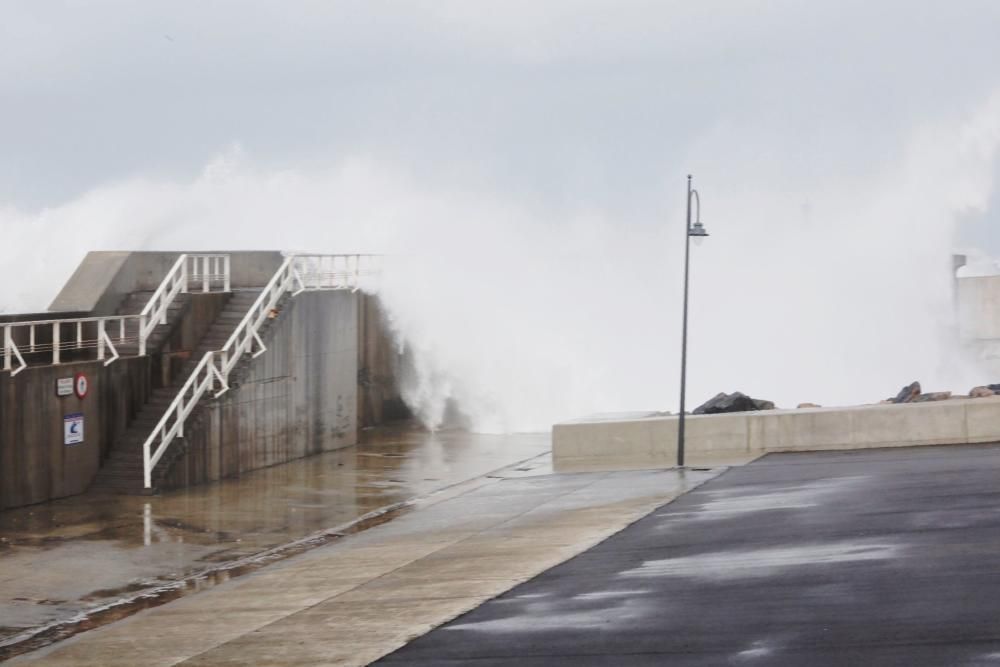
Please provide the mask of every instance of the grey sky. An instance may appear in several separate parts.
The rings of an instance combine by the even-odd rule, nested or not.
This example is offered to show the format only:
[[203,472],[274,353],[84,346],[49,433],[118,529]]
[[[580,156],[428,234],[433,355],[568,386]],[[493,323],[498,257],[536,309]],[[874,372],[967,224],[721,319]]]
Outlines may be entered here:
[[791,406],[806,400],[829,405],[878,400],[918,377],[928,387],[961,391],[989,379],[963,357],[954,332],[950,255],[958,222],[966,243],[1000,254],[996,159],[1000,149],[1000,7],[996,0],[886,1],[458,0],[323,2],[0,2],[0,310],[42,310],[87,249],[259,248],[384,252],[410,263],[389,272],[382,299],[420,367],[409,397],[430,423],[455,398],[479,429],[532,430],[591,411],[676,408],[684,175],[695,173],[711,238],[695,255],[692,270],[690,392],[699,398],[737,389]]
[[[6,2],[0,3],[0,202],[29,210],[65,202],[102,183],[128,177],[189,178],[215,155],[237,142],[258,162],[279,167],[332,162],[349,155],[375,156],[432,182],[465,183],[516,198],[556,203],[584,198],[601,207],[647,207],[662,189],[664,177],[707,162],[724,163],[728,155],[692,155],[699,137],[723,129],[773,145],[788,172],[813,181],[877,172],[916,123],[963,114],[1000,84],[1000,4],[987,0],[950,2],[648,2],[435,0],[423,2]],[[971,235],[996,245],[997,234],[979,224]]]

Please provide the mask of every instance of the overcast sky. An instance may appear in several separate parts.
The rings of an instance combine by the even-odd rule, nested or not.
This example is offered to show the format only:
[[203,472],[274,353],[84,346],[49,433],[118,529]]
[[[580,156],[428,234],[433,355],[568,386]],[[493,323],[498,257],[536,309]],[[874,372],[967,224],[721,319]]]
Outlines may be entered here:
[[757,0],[525,0],[74,2],[0,0],[0,309],[43,309],[87,249],[296,248],[315,252],[374,251],[424,258],[383,294],[404,340],[420,354],[421,378],[410,397],[433,414],[457,396],[478,425],[494,430],[543,428],[560,418],[613,409],[674,409],[679,327],[684,175],[694,173],[711,237],[694,261],[692,296],[692,396],[739,389],[784,403],[877,400],[916,378],[935,388],[967,391],[976,372],[959,372],[949,270],[952,249],[974,245],[1000,256],[996,159],[1000,142],[1000,5],[996,0]]
[[[456,183],[555,204],[585,198],[597,206],[645,206],[662,191],[665,179],[702,164],[725,163],[731,155],[695,153],[698,139],[719,131],[754,139],[770,138],[793,183],[773,183],[775,190],[794,189],[802,181],[878,172],[914,126],[929,120],[962,116],[1000,85],[1000,3],[988,0],[941,3],[903,1],[725,1],[463,0],[267,2],[20,2],[0,1],[0,202],[27,210],[64,203],[97,186],[130,177],[189,179],[217,154],[238,143],[258,164],[297,168],[361,155],[382,160],[427,182]],[[997,235],[976,228],[974,237],[995,243]]]

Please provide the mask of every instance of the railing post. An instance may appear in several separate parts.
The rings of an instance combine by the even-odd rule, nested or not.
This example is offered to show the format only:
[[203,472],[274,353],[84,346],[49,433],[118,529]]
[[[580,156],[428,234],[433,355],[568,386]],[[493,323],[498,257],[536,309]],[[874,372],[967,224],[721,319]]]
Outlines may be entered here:
[[206,255],[202,257],[202,274],[203,292],[206,293],[210,292],[210,261],[211,257]]
[[97,321],[98,328],[97,337],[98,359],[99,360],[103,361],[105,356],[105,319],[101,319]]
[[189,291],[189,287],[188,283],[189,279],[188,268],[188,259],[186,255],[182,255],[183,260],[181,267],[181,274],[180,278],[181,282],[181,293],[187,294]]
[[10,326],[5,326],[3,329],[3,368],[8,371],[12,369],[11,354],[11,330]]
[[60,364],[60,349],[61,345],[60,338],[60,322],[53,322],[52,341],[53,350],[52,359],[53,366]]
[[139,356],[146,356],[147,334],[147,315],[140,315],[139,322]]
[[143,457],[144,487],[148,489],[151,488],[151,473],[149,440],[147,439],[143,445]]
[[227,254],[224,257],[223,263],[224,265],[223,269],[224,277],[224,292],[231,292],[231,256]]

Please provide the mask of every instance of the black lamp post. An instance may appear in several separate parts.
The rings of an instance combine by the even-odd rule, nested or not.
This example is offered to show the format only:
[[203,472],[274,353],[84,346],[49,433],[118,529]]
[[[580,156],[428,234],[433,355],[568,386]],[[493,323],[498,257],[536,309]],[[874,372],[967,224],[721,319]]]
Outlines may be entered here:
[[[677,464],[681,469],[684,465],[685,449],[685,414],[687,347],[689,273],[690,244],[692,237],[698,242],[709,235],[700,221],[700,198],[697,191],[692,188],[692,176],[688,174],[687,181],[685,252],[684,275],[683,318],[681,372],[680,405],[678,428]],[[692,198],[697,205],[695,221],[692,226]]]

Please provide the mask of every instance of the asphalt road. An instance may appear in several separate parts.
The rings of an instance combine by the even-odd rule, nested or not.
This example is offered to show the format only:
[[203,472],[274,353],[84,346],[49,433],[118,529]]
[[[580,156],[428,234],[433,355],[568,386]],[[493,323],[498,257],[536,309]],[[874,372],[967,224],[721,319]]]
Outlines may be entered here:
[[670,665],[967,665],[1000,666],[1000,445],[772,455],[726,473],[656,511],[605,542],[418,639],[376,664],[505,666]]

